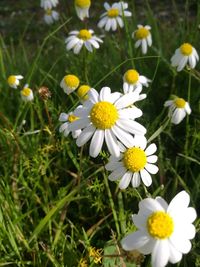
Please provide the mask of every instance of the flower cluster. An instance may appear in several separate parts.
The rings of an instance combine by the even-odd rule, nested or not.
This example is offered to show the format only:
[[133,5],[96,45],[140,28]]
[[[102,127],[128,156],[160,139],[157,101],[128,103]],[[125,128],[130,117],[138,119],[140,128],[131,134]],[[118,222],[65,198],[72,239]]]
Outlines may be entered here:
[[56,11],[52,9],[58,5],[58,0],[41,0],[41,6],[44,10],[44,19],[45,23],[49,25],[54,23],[55,22],[59,20],[59,13]]
[[[28,84],[25,84],[23,88],[20,92],[22,100],[26,102],[32,101],[34,98],[33,92],[32,89],[30,89]],[[7,79],[7,81],[8,85],[12,88],[17,89],[17,88],[20,84],[20,80],[24,79],[22,75],[10,75]]]

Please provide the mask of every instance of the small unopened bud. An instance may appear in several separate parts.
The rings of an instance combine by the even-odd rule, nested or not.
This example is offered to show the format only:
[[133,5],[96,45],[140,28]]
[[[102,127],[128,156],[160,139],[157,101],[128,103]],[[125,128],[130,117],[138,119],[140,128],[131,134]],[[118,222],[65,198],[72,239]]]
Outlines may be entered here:
[[38,91],[39,95],[42,100],[46,100],[51,97],[51,93],[47,87],[43,86],[41,87],[40,87]]

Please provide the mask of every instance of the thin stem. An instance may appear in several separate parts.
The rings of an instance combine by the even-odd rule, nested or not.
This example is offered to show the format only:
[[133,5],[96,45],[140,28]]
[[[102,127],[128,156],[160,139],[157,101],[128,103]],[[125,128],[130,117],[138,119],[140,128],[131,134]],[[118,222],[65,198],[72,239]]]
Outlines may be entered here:
[[115,208],[114,202],[112,196],[109,186],[108,179],[105,173],[103,173],[105,185],[106,187],[109,200],[113,215],[113,217],[115,222],[116,230],[119,237],[120,235],[120,231],[119,224],[116,211]]
[[[186,157],[188,154],[188,149],[189,137],[190,129],[189,120],[189,116],[187,116],[186,119],[186,138],[184,150]],[[191,89],[191,70],[189,73],[188,89],[188,94],[187,99],[188,103],[190,103]]]

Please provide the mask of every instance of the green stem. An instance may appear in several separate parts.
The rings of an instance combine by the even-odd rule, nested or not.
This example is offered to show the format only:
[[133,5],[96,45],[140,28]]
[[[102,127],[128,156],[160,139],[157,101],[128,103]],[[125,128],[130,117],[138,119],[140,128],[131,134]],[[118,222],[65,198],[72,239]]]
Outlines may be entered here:
[[113,213],[113,217],[115,222],[116,230],[119,237],[120,235],[120,231],[119,224],[116,211],[115,208],[114,203],[111,192],[109,186],[107,175],[104,173],[103,173],[105,185],[106,187],[109,200],[112,212]]
[[126,230],[126,219],[124,211],[124,205],[122,196],[122,192],[120,191],[118,195],[118,199],[119,213],[119,218],[120,226],[122,234],[123,235],[125,234]]
[[[189,117],[187,114],[186,121],[186,140],[184,150],[186,157],[188,154],[188,146],[189,140],[190,126],[189,121]],[[191,70],[189,73],[188,89],[188,94],[187,99],[188,103],[190,103],[191,89]]]

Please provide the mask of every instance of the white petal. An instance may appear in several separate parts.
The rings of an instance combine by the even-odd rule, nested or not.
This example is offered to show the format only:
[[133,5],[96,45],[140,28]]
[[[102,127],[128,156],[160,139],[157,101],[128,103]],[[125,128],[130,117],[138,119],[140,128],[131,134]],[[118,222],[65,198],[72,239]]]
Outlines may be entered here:
[[169,257],[169,261],[173,264],[177,263],[177,262],[181,261],[182,257],[182,253],[175,249],[173,245],[169,242],[169,253],[170,253]]
[[149,241],[149,237],[145,235],[140,231],[137,231],[133,233],[128,235],[124,238],[121,241],[122,248],[127,251],[129,251],[133,250],[138,249],[143,246]]
[[186,254],[187,253],[191,250],[191,242],[189,240],[181,238],[181,236],[173,234],[171,234],[173,235],[169,237],[169,240],[171,243],[175,248],[177,250],[182,253]]
[[178,193],[171,201],[168,208],[168,212],[170,212],[174,210],[178,210],[180,209],[187,208],[189,204],[190,200],[190,198],[189,194],[185,191],[182,191]]
[[142,53],[145,54],[147,53],[147,43],[146,39],[142,39]]
[[132,179],[131,182],[133,187],[135,188],[139,186],[141,182],[140,176],[138,172],[136,172],[132,175]]
[[181,71],[185,66],[187,62],[188,58],[187,56],[183,56],[181,59],[177,68],[177,71]]
[[126,172],[127,171],[125,167],[120,167],[118,168],[111,173],[108,177],[109,180],[114,181],[120,179]]
[[104,130],[96,130],[92,138],[90,145],[89,152],[90,156],[95,158],[96,157],[97,157],[101,150],[103,144],[104,138]]
[[89,99],[92,103],[97,103],[99,100],[99,95],[97,91],[93,88],[91,88],[88,93]]
[[97,129],[92,125],[87,126],[84,130],[83,130],[79,136],[76,141],[77,146],[79,146],[79,147],[84,145],[91,137],[95,131]]
[[150,145],[149,145],[145,151],[146,156],[147,156],[151,155],[155,153],[157,149],[156,145],[154,143]]
[[192,69],[195,68],[196,62],[195,56],[194,55],[190,55],[189,58],[189,64]]
[[97,26],[100,28],[102,28],[106,25],[108,18],[109,17],[104,17],[98,22]]
[[70,41],[69,41],[66,47],[67,50],[69,50],[75,46],[79,41],[79,39],[75,37]]
[[134,142],[134,139],[132,135],[123,130],[117,126],[113,126],[111,130],[112,130],[112,131],[116,136],[125,146],[130,147],[131,147],[133,142]]
[[169,248],[168,241],[166,240],[157,240],[157,241],[152,252],[152,258],[151,256],[152,266],[155,267],[162,267],[166,266],[169,260]]
[[120,128],[124,129],[128,132],[132,133],[133,134],[139,135],[143,135],[147,132],[146,131],[145,127],[140,124],[137,122],[133,120],[131,120],[119,119],[116,123]]
[[83,43],[82,42],[78,42],[75,46],[73,50],[74,54],[79,54],[80,51],[82,47]]
[[113,132],[108,129],[106,129],[105,132],[105,141],[107,145],[108,149],[112,156],[113,155],[117,157],[121,156],[120,155],[120,150],[117,139],[113,133]]
[[185,105],[185,110],[187,114],[191,114],[191,109],[187,101]]
[[119,184],[119,188],[122,189],[126,189],[129,185],[131,180],[132,174],[131,172],[126,172],[121,179]]
[[68,116],[69,118],[68,114],[65,113],[61,113],[59,117],[59,121],[63,122],[68,120]]
[[123,163],[121,162],[115,161],[111,161],[105,165],[105,168],[110,171],[114,171],[116,169],[120,167],[123,167]]
[[144,245],[145,246],[139,248],[139,250],[142,254],[146,255],[151,253],[153,250],[156,243],[156,240],[152,238]]
[[100,101],[108,101],[108,99],[111,93],[111,89],[108,87],[103,87],[100,92],[99,97]]
[[161,206],[162,206],[165,211],[167,211],[168,207],[168,205],[166,201],[161,197],[157,196],[159,197],[156,197],[156,201],[158,201]]
[[158,159],[159,158],[155,155],[151,155],[153,156],[148,156],[147,158],[147,162],[150,163],[156,163]]
[[139,202],[139,214],[140,212],[143,216],[148,217],[152,212],[159,211],[165,211],[161,204],[157,200],[150,198],[146,198]]
[[131,105],[138,100],[139,96],[139,94],[134,92],[133,92],[126,94],[119,98],[115,103],[116,108],[119,109],[127,107]]
[[63,132],[64,130],[69,128],[69,124],[70,123],[66,122],[62,124],[59,129],[59,132]]
[[157,166],[156,165],[147,163],[145,166],[145,168],[148,172],[152,174],[156,174],[158,171],[159,170]]
[[137,40],[135,44],[135,48],[137,48],[141,45],[142,41],[141,40]]
[[115,18],[113,18],[112,21],[111,26],[113,31],[116,31],[117,29],[117,22]]
[[186,113],[184,109],[180,108],[176,108],[172,115],[171,122],[175,124],[179,124],[184,118],[186,115]]
[[92,44],[90,45],[94,46],[97,50],[100,46],[99,43],[95,40],[93,38],[88,41]]
[[141,177],[141,178],[143,182],[147,187],[151,185],[152,183],[152,179],[150,174],[144,169],[140,171]]
[[75,121],[70,124],[70,130],[73,131],[84,128],[88,125],[90,124],[90,122],[89,118],[82,118],[80,119],[79,119]]
[[109,31],[111,27],[111,23],[112,21],[109,17],[105,26],[105,30],[108,31]]
[[93,50],[91,43],[89,41],[85,41],[84,44],[86,48],[89,52],[92,52]]
[[123,29],[124,24],[122,19],[120,18],[122,17],[117,16],[119,17],[116,17],[117,22],[121,29],[122,27]]
[[118,111],[119,115],[120,118],[131,119],[133,119],[141,117],[143,113],[142,112],[140,109],[134,106],[135,107],[130,108],[122,109]]

